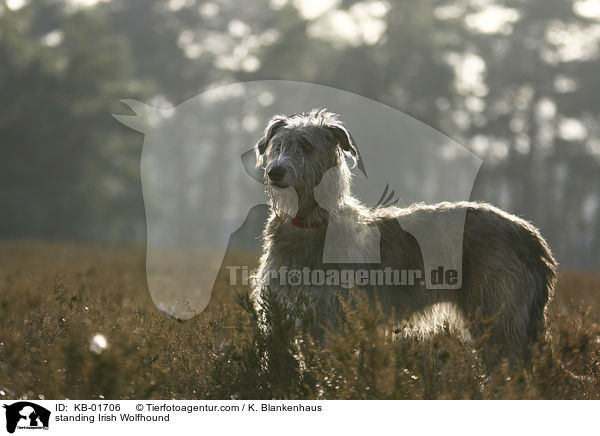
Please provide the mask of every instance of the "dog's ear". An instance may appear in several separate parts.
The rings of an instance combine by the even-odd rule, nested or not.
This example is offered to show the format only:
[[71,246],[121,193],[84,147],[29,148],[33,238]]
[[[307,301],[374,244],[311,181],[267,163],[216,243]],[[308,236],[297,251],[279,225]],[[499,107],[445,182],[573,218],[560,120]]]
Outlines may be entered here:
[[350,154],[354,159],[358,158],[358,151],[355,145],[354,140],[349,131],[342,125],[338,125],[329,128],[333,134],[335,139],[342,150]]
[[354,166],[358,166],[359,170],[366,176],[366,171],[362,160],[359,153],[354,139],[348,130],[341,124],[329,127],[330,130],[333,134],[335,140],[341,149],[345,152],[349,154],[353,161]]
[[283,115],[275,115],[269,122],[265,130],[263,137],[257,142],[256,146],[257,155],[263,155],[267,147],[269,142],[272,138],[277,132],[285,123],[288,118]]

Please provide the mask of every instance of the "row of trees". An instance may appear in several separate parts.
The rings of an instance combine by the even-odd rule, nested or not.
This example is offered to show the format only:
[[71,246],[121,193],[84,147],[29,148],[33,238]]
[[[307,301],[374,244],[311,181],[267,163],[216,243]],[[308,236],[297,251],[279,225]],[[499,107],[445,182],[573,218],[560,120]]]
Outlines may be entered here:
[[[0,234],[5,237],[25,236],[128,243],[144,241],[144,213],[138,174],[142,137],[115,122],[109,114],[126,112],[120,98],[134,98],[162,105],[178,104],[215,85],[247,80],[282,79],[311,82],[343,89],[390,105],[451,136],[485,159],[471,198],[490,201],[535,221],[547,237],[563,263],[585,268],[598,266],[600,251],[599,142],[597,124],[600,108],[596,79],[600,64],[597,48],[600,22],[581,1],[547,0],[507,0],[500,3],[478,0],[438,0],[427,2],[342,1],[321,3],[319,11],[314,2],[257,0],[253,2],[182,0],[114,0],[83,8],[65,0],[36,0],[11,10],[11,2],[0,1],[0,100],[3,108],[0,120]],[[226,174],[210,174],[217,184]]]

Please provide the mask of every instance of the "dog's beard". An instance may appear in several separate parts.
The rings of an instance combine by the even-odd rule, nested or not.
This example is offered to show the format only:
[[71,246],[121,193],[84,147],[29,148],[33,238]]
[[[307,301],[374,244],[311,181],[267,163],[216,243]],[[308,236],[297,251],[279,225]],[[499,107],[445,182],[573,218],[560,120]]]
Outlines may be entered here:
[[309,189],[308,185],[302,186],[301,194],[308,189],[306,196],[299,195],[296,188],[292,186],[283,188],[268,184],[267,187],[267,192],[271,200],[271,204],[277,215],[283,218],[295,218],[299,212],[303,213],[308,212],[308,216],[301,217],[309,221],[315,220],[316,221],[322,220],[330,216],[336,216],[344,197],[349,195],[349,174],[344,173],[344,168],[339,166],[335,166],[324,173],[316,187]]
[[273,185],[268,185],[267,191],[271,200],[271,204],[277,215],[283,218],[295,218],[299,209],[299,202],[298,195],[294,187],[290,186],[285,188],[281,188]]

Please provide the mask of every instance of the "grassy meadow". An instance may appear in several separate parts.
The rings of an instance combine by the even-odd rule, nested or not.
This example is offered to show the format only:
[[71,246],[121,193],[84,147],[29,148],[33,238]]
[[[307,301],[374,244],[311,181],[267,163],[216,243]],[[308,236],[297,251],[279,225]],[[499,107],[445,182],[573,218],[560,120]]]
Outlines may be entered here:
[[[269,333],[256,328],[256,314],[245,295],[227,287],[216,290],[211,306],[201,315],[181,323],[155,308],[146,286],[144,249],[117,250],[77,245],[30,242],[4,242],[0,244],[0,399],[152,399],[545,399],[600,399],[600,272],[562,271],[550,314],[549,341],[537,351],[530,366],[522,369],[504,361],[487,370],[476,356],[485,343],[464,345],[450,334],[440,334],[423,341],[389,333],[385,320],[357,294],[352,302],[344,302],[340,329],[317,344],[305,327],[293,334],[290,322],[274,301],[266,318],[271,328]],[[109,346],[100,355],[90,351],[90,339],[97,334],[105,335]]]

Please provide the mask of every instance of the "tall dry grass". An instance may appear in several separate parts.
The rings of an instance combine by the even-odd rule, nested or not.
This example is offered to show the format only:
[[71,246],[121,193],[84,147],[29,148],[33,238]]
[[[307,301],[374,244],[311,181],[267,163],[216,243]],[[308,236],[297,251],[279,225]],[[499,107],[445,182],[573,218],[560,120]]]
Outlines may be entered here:
[[[216,289],[212,305],[201,315],[182,323],[155,308],[147,291],[143,250],[114,250],[63,244],[28,242],[0,243],[0,398],[140,399],[157,398],[193,399],[266,398],[381,399],[600,399],[600,330],[597,323],[600,310],[600,272],[562,271],[550,315],[549,340],[537,349],[530,364],[524,367],[504,360],[489,368],[478,358],[487,343],[464,344],[450,334],[441,334],[423,341],[390,329],[385,319],[359,293],[343,303],[340,327],[318,343],[310,335],[310,316],[299,309],[283,309],[274,297],[265,296],[269,306],[265,313],[257,313],[246,294],[222,285]],[[99,355],[89,350],[90,339],[99,332],[107,338],[108,348]],[[298,329],[293,326],[288,312],[305,321]],[[267,328],[259,328],[258,317],[266,320]]]

